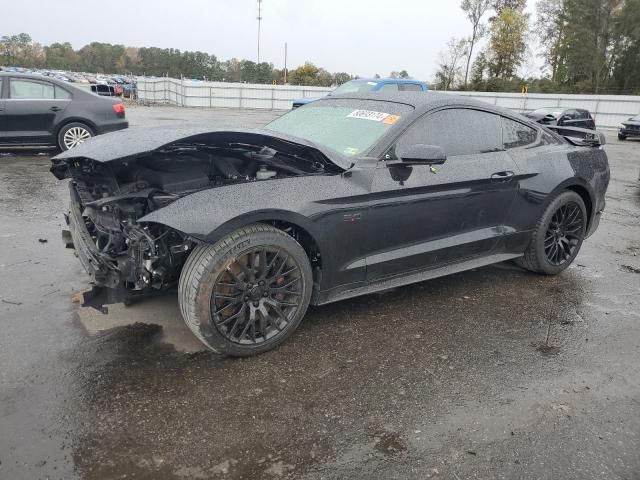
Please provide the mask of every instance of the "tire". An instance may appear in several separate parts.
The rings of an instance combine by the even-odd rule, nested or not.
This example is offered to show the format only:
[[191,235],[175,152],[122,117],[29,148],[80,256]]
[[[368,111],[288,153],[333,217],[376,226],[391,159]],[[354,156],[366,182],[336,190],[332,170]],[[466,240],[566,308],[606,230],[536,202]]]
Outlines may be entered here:
[[622,141],[626,140],[627,137],[624,135],[618,134],[618,139]]
[[279,345],[295,331],[303,319],[311,298],[313,282],[311,266],[306,253],[297,241],[285,232],[264,224],[254,224],[235,231],[216,243],[197,246],[187,258],[180,277],[178,291],[180,307],[185,323],[201,342],[214,352],[238,357],[255,355],[272,349]]
[[58,146],[61,151],[65,151],[82,143],[95,135],[92,129],[88,125],[78,122],[74,122],[63,126],[60,130],[57,138]]
[[571,264],[578,254],[586,234],[588,218],[584,202],[578,194],[572,191],[564,191],[551,201],[536,225],[529,245],[523,257],[516,259],[516,263],[523,268],[540,274],[551,275],[559,274]]

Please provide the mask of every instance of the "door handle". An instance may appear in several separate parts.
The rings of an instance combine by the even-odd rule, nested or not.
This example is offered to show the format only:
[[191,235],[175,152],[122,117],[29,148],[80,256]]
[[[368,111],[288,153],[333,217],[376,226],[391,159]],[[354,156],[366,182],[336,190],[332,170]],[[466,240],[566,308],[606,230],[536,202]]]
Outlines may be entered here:
[[51,111],[56,112],[60,111],[61,109],[60,107],[56,106],[52,106],[50,109]]
[[497,172],[491,175],[491,181],[495,183],[507,182],[511,180],[514,176],[514,172],[512,171],[504,171],[500,172]]

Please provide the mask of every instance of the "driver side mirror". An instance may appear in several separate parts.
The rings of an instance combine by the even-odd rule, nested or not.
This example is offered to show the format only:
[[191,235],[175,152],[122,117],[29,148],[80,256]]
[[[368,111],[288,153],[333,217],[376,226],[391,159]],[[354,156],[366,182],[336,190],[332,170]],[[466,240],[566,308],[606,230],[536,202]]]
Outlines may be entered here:
[[398,153],[402,165],[437,165],[445,163],[447,157],[443,148],[435,145],[419,144],[415,144],[405,149],[407,150]]

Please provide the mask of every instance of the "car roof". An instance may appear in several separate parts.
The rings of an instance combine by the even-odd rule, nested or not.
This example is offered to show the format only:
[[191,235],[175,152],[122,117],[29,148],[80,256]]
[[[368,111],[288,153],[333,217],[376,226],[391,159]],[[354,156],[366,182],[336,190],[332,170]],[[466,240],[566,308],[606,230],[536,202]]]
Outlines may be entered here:
[[429,91],[427,92],[388,92],[358,93],[333,95],[317,100],[319,102],[336,101],[342,99],[365,100],[389,102],[408,105],[414,108],[414,113],[408,117],[413,118],[420,116],[428,111],[439,108],[456,106],[476,108],[489,111],[504,116],[518,119],[527,123],[531,123],[530,120],[513,111],[471,98],[467,96]]
[[40,81],[44,81],[48,82],[64,87],[73,87],[67,82],[63,81],[56,78],[42,75],[28,73],[8,72],[0,72],[0,77],[8,77],[26,79]]

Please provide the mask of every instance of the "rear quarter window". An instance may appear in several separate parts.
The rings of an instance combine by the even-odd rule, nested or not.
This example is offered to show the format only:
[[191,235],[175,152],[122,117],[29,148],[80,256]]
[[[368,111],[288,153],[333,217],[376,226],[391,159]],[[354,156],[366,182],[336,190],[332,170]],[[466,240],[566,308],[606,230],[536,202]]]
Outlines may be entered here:
[[537,130],[521,123],[502,116],[502,125],[503,145],[505,149],[509,149],[527,146],[536,142],[538,134]]

